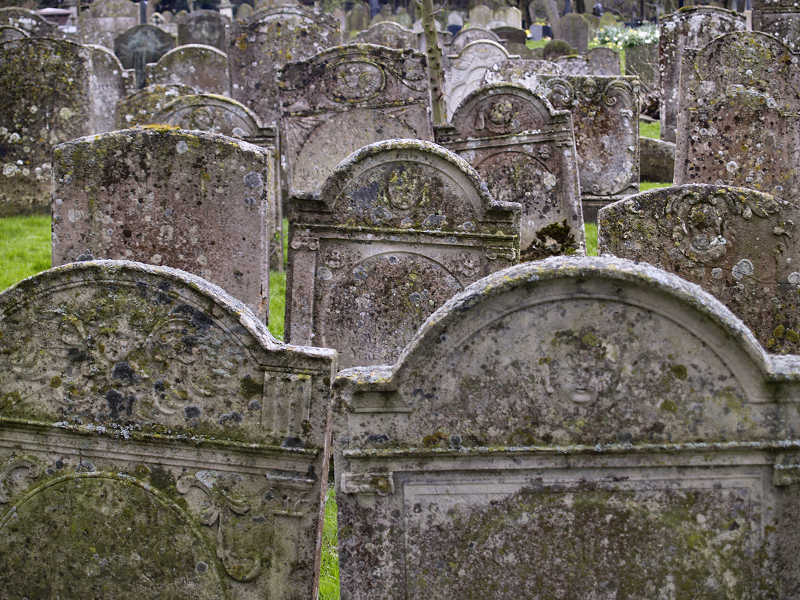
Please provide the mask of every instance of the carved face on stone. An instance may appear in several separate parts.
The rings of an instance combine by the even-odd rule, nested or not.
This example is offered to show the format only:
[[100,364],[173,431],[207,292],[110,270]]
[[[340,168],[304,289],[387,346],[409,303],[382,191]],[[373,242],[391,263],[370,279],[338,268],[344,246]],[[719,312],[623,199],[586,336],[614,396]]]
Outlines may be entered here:
[[569,331],[557,332],[551,343],[557,350],[555,359],[548,363],[543,363],[549,382],[547,392],[558,394],[563,402],[587,406],[595,403],[600,396],[611,390],[618,375],[619,369],[613,357],[613,352],[592,328],[583,328],[579,332]]

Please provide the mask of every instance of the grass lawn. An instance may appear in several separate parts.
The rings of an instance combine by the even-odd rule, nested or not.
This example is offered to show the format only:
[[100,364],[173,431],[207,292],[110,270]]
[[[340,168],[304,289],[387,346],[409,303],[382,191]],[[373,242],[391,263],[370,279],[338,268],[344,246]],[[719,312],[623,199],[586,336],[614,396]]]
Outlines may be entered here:
[[647,137],[651,138],[660,139],[660,121],[650,122],[640,121],[639,122],[639,135],[642,137]]

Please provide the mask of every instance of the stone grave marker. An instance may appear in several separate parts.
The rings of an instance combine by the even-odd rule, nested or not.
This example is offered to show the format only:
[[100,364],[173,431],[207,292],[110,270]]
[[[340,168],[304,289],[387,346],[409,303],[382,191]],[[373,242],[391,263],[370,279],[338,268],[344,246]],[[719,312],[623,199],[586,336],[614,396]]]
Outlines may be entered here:
[[455,293],[486,274],[514,263],[518,257],[519,204],[494,201],[478,174],[463,159],[436,144],[415,140],[391,140],[366,146],[348,157],[334,172],[317,198],[302,198],[290,203],[289,270],[287,280],[287,337],[293,344],[311,341],[340,350],[340,363],[344,366],[391,363],[427,317]]
[[793,594],[799,560],[796,548],[798,416],[793,405],[777,399],[797,386],[797,361],[767,356],[747,329],[722,304],[696,286],[653,267],[619,259],[558,257],[497,272],[469,287],[432,315],[394,365],[341,370],[334,384],[335,459],[342,596],[350,599],[513,598],[787,598]]
[[12,26],[22,30],[32,37],[44,37],[58,39],[63,39],[65,36],[57,26],[46,20],[36,12],[31,10],[19,7],[5,7],[0,9],[0,25]]
[[162,56],[175,47],[175,38],[155,25],[143,24],[134,27],[117,36],[114,41],[114,52],[125,68],[135,70],[136,87],[140,89],[146,86],[146,64],[157,62]]
[[447,30],[454,36],[458,34],[463,28],[464,24],[464,20],[461,14],[457,10],[453,10],[448,13],[447,18]]
[[268,235],[274,187],[272,151],[217,134],[158,126],[113,132],[62,144],[54,149],[53,230],[53,265],[63,264],[86,257],[136,260],[188,270],[216,283],[247,304],[263,320],[268,313]]
[[651,90],[659,90],[658,67],[658,44],[644,44],[625,48],[625,69],[626,75],[639,77],[640,81],[640,85],[644,86]]
[[321,517],[329,460],[329,387],[336,366],[332,350],[288,346],[273,339],[263,324],[242,303],[200,277],[173,269],[125,261],[89,261],[49,270],[0,294],[0,539],[0,587],[20,597],[127,598],[181,597],[240,600],[269,597],[285,600],[316,597],[321,547]]
[[247,22],[234,24],[231,35],[229,54],[233,98],[251,108],[267,126],[276,123],[280,115],[277,82],[278,70],[289,62],[305,60],[327,48],[338,44],[340,40],[338,24],[330,17],[303,7],[280,7],[256,12]]
[[236,19],[240,21],[246,20],[252,16],[253,12],[253,8],[250,4],[242,3],[237,7],[236,12]]
[[576,76],[589,76],[594,75],[593,70],[593,66],[586,55],[564,55],[554,58],[553,62],[557,63],[560,67],[561,72],[565,75]]
[[85,44],[97,44],[113,50],[115,38],[122,33],[139,24],[139,9],[138,4],[129,0],[96,0],[90,4],[86,10],[81,10],[78,15],[79,35],[80,41]]
[[672,182],[674,178],[675,148],[675,144],[658,139],[648,137],[640,136],[639,141],[640,163],[640,181],[663,182]]
[[668,141],[675,142],[681,80],[681,61],[687,49],[704,46],[717,36],[734,31],[743,31],[746,26],[744,16],[728,10],[709,6],[687,7],[659,18],[659,49],[660,105],[661,139]]
[[2,25],[0,28],[0,43],[8,41],[23,39],[29,37],[28,33],[21,29],[13,26],[7,25]]
[[487,28],[489,24],[493,19],[492,9],[487,6],[482,4],[478,4],[470,9],[468,21],[471,27],[482,28]]
[[501,6],[494,11],[493,16],[495,20],[501,22],[504,26],[516,29],[522,29],[522,13],[520,9],[514,6]]
[[361,0],[354,2],[353,6],[347,14],[347,32],[357,32],[365,30],[369,27],[369,4]]
[[794,1],[786,0],[752,0],[752,30],[767,33],[776,36],[794,52],[800,51],[799,39],[800,41],[800,9]]
[[227,55],[213,46],[192,44],[179,46],[171,50],[158,59],[157,63],[147,65],[147,81],[152,85],[182,84],[190,87],[199,93],[208,93],[226,96],[230,95],[230,78]]
[[373,44],[402,50],[415,48],[417,40],[416,35],[413,31],[391,21],[381,21],[360,32],[354,38],[353,42],[360,43]]
[[178,45],[197,44],[212,46],[224,52],[228,51],[227,33],[230,26],[230,20],[216,11],[208,10],[200,10],[190,13],[178,21]]
[[570,13],[561,17],[559,22],[560,34],[560,38],[566,41],[580,53],[584,53],[588,50],[589,34],[589,25],[580,14]]
[[409,28],[413,26],[413,21],[405,6],[401,6],[397,8],[392,20],[400,25],[405,28]]
[[800,135],[800,78],[797,73],[800,57],[772,36],[757,32],[737,32],[718,37],[701,49],[689,49],[684,52],[683,90],[680,104],[685,108],[679,116],[675,168],[675,183],[719,183],[742,186],[763,191],[796,203],[800,202],[800,157],[797,152]]
[[284,180],[289,198],[318,194],[325,180],[339,163],[352,152],[373,142],[395,138],[434,139],[429,114],[429,95],[425,56],[413,50],[397,50],[375,45],[353,44],[332,48],[301,63],[291,63],[282,70],[280,80],[280,95],[282,110],[280,125],[284,170]]
[[179,97],[194,94],[195,90],[189,86],[181,84],[150,85],[127,96],[117,103],[115,117],[116,129],[130,128],[139,125],[146,125],[156,123],[155,116],[167,105]]
[[520,220],[520,256],[523,261],[561,254],[585,253],[585,249],[576,154],[571,115],[567,110],[556,111],[548,101],[519,85],[506,83],[485,86],[469,95],[456,110],[452,118],[452,131],[437,137],[437,142],[465,158],[478,172],[488,185],[489,191],[497,200],[520,203],[522,209]]
[[497,43],[501,43],[499,36],[495,33],[487,29],[483,29],[478,27],[469,27],[459,31],[453,38],[448,50],[451,55],[457,55],[468,44],[475,41],[484,40],[490,40]]
[[542,75],[563,75],[562,66],[557,62],[538,59],[513,59],[494,64],[485,72],[483,84],[502,83],[502,82],[520,84],[534,92],[540,85]]
[[800,322],[798,310],[800,303],[800,245],[793,239],[795,226],[800,220],[800,209],[785,201],[751,189],[703,184],[690,184],[648,191],[617,202],[603,209],[599,218],[599,251],[638,261],[644,261],[696,283],[715,296],[749,326],[761,344],[770,352],[797,354],[800,350]]
[[621,74],[620,61],[620,56],[615,50],[605,47],[597,47],[589,50],[585,55],[589,62],[592,74],[603,76],[618,76]]

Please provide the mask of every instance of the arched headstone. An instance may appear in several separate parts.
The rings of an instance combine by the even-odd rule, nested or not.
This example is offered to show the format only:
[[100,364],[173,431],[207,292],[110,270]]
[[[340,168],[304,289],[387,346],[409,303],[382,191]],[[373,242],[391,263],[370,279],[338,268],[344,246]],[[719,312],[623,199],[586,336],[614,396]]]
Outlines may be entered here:
[[159,58],[157,63],[147,66],[147,80],[152,85],[159,85],[182,84],[192,88],[199,93],[208,93],[226,96],[230,94],[230,78],[227,55],[215,47],[197,44],[177,46]]

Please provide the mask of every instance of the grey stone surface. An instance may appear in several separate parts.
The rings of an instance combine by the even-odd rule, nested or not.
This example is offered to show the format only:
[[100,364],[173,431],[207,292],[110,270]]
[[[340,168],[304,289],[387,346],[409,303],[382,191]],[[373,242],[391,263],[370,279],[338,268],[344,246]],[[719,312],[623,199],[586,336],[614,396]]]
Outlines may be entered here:
[[498,83],[503,82],[520,84],[534,92],[540,85],[542,75],[564,75],[561,65],[557,62],[538,59],[513,59],[493,64],[485,73],[483,80],[484,84]]
[[352,599],[516,598],[787,598],[793,596],[798,561],[796,549],[798,414],[793,403],[779,400],[796,392],[798,360],[767,356],[750,333],[722,304],[693,284],[654,268],[616,258],[557,258],[513,267],[486,277],[452,299],[426,321],[394,366],[341,370],[334,384],[335,454],[342,596]]
[[115,118],[117,130],[136,126],[156,123],[155,117],[169,104],[179,97],[196,93],[193,87],[181,84],[168,84],[164,85],[150,85],[123,98],[117,103]]
[[471,26],[475,27],[486,28],[493,19],[492,9],[487,6],[482,4],[479,4],[470,8],[468,21]]
[[212,46],[224,52],[228,52],[228,31],[230,27],[230,20],[216,11],[208,10],[200,10],[192,12],[178,20],[177,34],[178,38],[178,45],[197,44]]
[[23,39],[29,37],[28,33],[22,29],[9,25],[0,25],[0,43],[16,40]]
[[391,21],[381,21],[360,32],[352,41],[360,43],[374,44],[397,49],[414,49],[417,44],[417,39],[416,35],[412,30]]
[[675,149],[675,144],[663,140],[640,136],[639,141],[640,165],[640,181],[663,182],[672,182],[674,177]]
[[434,139],[429,113],[429,95],[425,56],[413,50],[399,50],[367,44],[352,44],[329,49],[306,61],[287,65],[280,73],[280,97],[282,114],[280,124],[285,183],[289,197],[318,194],[325,180],[339,163],[351,153],[370,143],[395,138]]
[[457,55],[468,44],[475,41],[484,40],[490,40],[501,44],[499,36],[488,29],[484,29],[476,26],[472,26],[465,29],[460,30],[453,38],[448,50],[451,55]]
[[236,19],[242,21],[246,20],[251,17],[254,11],[252,6],[246,3],[242,3],[237,7],[236,14]]
[[143,598],[172,597],[248,599],[269,597],[285,600],[316,597],[320,551],[321,512],[328,472],[329,387],[335,368],[335,352],[278,343],[246,307],[214,285],[183,271],[124,261],[95,261],[73,264],[48,271],[0,293],[0,587],[12,597],[49,598]]
[[774,35],[795,52],[800,51],[800,8],[797,3],[792,0],[752,0],[752,31],[758,31]]
[[800,134],[800,54],[793,53],[775,37],[756,32],[737,32],[717,38],[702,49],[688,50],[684,53],[684,72],[681,105],[686,108],[679,114],[676,148],[675,183],[720,183],[743,186],[763,191],[796,203],[800,202],[800,158],[797,151]]
[[162,55],[155,64],[149,64],[146,69],[148,83],[152,85],[160,85],[181,84],[190,87],[198,93],[217,94],[223,96],[230,96],[230,78],[227,55],[216,48],[208,45],[191,44],[179,46]]
[[580,14],[570,13],[561,17],[559,24],[559,38],[567,42],[580,53],[584,53],[588,50],[589,34],[589,25]]
[[625,69],[626,75],[639,77],[641,85],[653,90],[659,90],[659,77],[658,70],[659,66],[658,44],[643,44],[641,45],[629,47],[625,49]]
[[268,311],[268,236],[274,203],[270,197],[274,190],[273,158],[269,150],[231,138],[196,131],[190,132],[162,125],[114,132],[64,143],[54,149],[53,230],[53,265],[63,264],[86,257],[135,260],[185,269],[218,284],[247,305],[264,320]]
[[230,98],[212,94],[190,94],[178,96],[166,104],[152,119],[153,123],[162,123],[184,129],[206,131],[246,140],[272,135],[274,138],[274,130],[271,134],[262,128],[256,114],[242,104]]
[[63,39],[65,36],[57,26],[51,23],[34,11],[19,7],[5,7],[0,9],[0,25],[12,26],[22,30],[32,37],[44,37],[58,39]]
[[113,50],[116,37],[139,23],[139,9],[138,4],[129,0],[94,0],[86,10],[81,10],[78,17],[79,40],[85,44],[97,44]]
[[493,19],[503,24],[500,26],[522,29],[522,13],[519,8],[512,6],[501,6],[493,11]]
[[741,31],[745,29],[745,20],[743,15],[727,10],[709,6],[683,7],[675,12],[661,17],[659,21],[659,69],[661,94],[660,99],[661,139],[675,143],[681,80],[681,62],[687,48],[703,47],[717,36],[733,31]]
[[257,12],[245,22],[235,24],[232,29],[229,54],[233,98],[251,108],[267,126],[276,123],[280,115],[277,80],[278,70],[289,62],[305,60],[325,49],[340,44],[341,35],[336,22],[330,17],[303,7],[280,7]]
[[587,51],[586,56],[592,70],[590,74],[604,76],[619,76],[621,72],[620,56],[615,50],[605,47],[596,47]]
[[417,140],[392,140],[368,145],[346,159],[326,181],[319,198],[299,199],[290,205],[289,270],[287,281],[287,338],[294,343],[313,343],[340,349],[340,364],[345,366],[389,363],[394,360],[424,320],[451,296],[484,275],[514,263],[518,259],[520,205],[493,200],[476,171],[454,153],[434,144]]
[[369,26],[369,4],[361,0],[357,0],[347,14],[346,20],[347,30],[349,32],[358,32],[367,29]]
[[483,87],[469,95],[456,110],[452,119],[452,131],[437,137],[437,141],[466,159],[486,181],[490,192],[497,200],[515,202],[522,206],[520,221],[520,260],[533,260],[559,254],[585,253],[585,249],[576,153],[571,114],[568,110],[556,111],[546,99],[531,92],[522,86],[513,84],[495,84]]
[[800,222],[800,209],[775,197],[745,188],[693,184],[654,190],[630,197],[605,208],[599,214],[599,246],[601,252],[650,263],[698,284],[718,298],[749,326],[763,346],[770,352],[798,354],[800,350],[800,322],[798,308],[800,301],[800,247],[795,240],[795,223]]
[[175,47],[175,38],[163,30],[153,25],[142,24],[125,31],[114,39],[114,52],[126,69],[135,69],[137,60],[141,61],[142,66],[147,63],[155,63],[170,50]]

